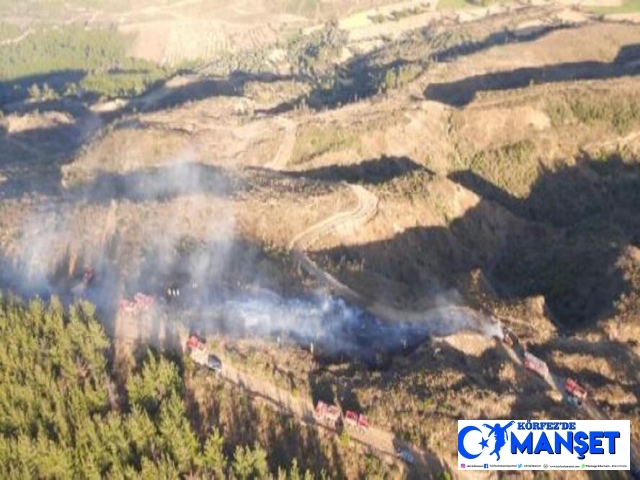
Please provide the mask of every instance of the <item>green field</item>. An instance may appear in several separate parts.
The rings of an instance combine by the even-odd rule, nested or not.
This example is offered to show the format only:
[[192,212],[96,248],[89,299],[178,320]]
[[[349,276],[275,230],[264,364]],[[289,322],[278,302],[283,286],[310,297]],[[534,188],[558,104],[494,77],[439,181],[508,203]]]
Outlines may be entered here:
[[466,0],[439,0],[438,2],[437,9],[442,10],[453,10],[467,8],[472,5]]
[[591,7],[590,10],[598,14],[620,14],[635,13],[640,12],[640,0],[625,0],[620,6],[614,7]]
[[13,38],[18,37],[21,33],[21,29],[16,26],[10,24],[4,23],[0,23],[0,41],[2,41]]
[[167,76],[169,72],[148,61],[130,58],[127,54],[131,39],[120,34],[115,30],[87,30],[77,27],[69,27],[62,29],[44,28],[30,35],[17,44],[0,46],[0,95],[4,98],[10,98],[13,94],[17,95],[37,84],[32,90],[32,96],[45,89],[58,95],[83,91],[103,97],[129,96],[139,94],[155,82]]

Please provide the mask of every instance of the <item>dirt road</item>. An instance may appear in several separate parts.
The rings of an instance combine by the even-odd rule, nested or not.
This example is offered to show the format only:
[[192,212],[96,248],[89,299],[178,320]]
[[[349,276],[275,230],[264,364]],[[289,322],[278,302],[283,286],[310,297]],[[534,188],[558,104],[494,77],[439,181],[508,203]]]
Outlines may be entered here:
[[[303,424],[324,429],[333,433],[340,433],[335,427],[315,418],[314,413],[314,407],[310,399],[295,397],[288,391],[279,388],[258,375],[253,375],[236,369],[227,358],[222,357],[223,367],[220,373],[221,377],[246,391],[255,398],[264,401],[286,415],[290,415]],[[350,440],[355,443],[369,448],[379,456],[384,457],[388,461],[397,461],[396,448],[402,448],[408,450],[414,455],[415,463],[409,467],[410,471],[410,478],[432,478],[444,471],[449,471],[448,466],[433,454],[413,447],[397,438],[390,432],[371,426],[365,431],[361,432],[355,429],[348,430]]]
[[[377,214],[379,201],[376,195],[359,185],[345,184],[355,195],[357,203],[353,209],[337,213],[315,224],[296,235],[289,243],[289,248],[301,266],[319,279],[340,296],[355,303],[361,303],[365,300],[356,292],[322,269],[306,255],[305,250],[324,236],[348,228],[357,228],[367,223]],[[281,389],[259,377],[237,370],[225,359],[221,375],[227,380],[245,389],[255,396],[268,402],[283,412],[291,415],[303,423],[336,432],[335,428],[314,418],[314,407],[310,399],[294,398],[290,392]],[[392,459],[397,459],[395,452],[397,448],[403,448],[413,453],[415,464],[411,467],[412,478],[430,478],[448,469],[445,463],[433,454],[413,447],[398,439],[390,432],[374,427],[369,427],[364,433],[354,429],[349,431],[350,439],[357,443],[368,447],[380,455]],[[280,119],[281,124],[285,127],[285,136],[273,159],[264,166],[274,170],[281,170],[287,166],[293,153],[295,142],[297,125],[289,119]]]
[[19,35],[19,36],[1,41],[0,42],[0,46],[13,45],[14,45],[20,42],[25,39],[35,31],[32,29],[28,29]]
[[296,235],[290,242],[289,247],[298,263],[309,273],[317,278],[338,295],[353,303],[362,305],[366,300],[358,293],[321,268],[307,256],[305,250],[324,236],[348,225],[353,227],[365,224],[376,215],[378,206],[378,197],[359,185],[348,185],[357,198],[357,206],[351,210],[337,213],[310,227]]
[[[562,395],[563,399],[567,397],[568,393],[565,388],[565,379],[551,372],[545,377],[540,377],[553,390]],[[506,351],[515,363],[524,368],[524,357],[525,349],[514,334],[516,341],[511,349],[505,343],[503,345]],[[592,401],[587,398],[580,407],[587,415],[591,420],[607,420],[611,418],[598,409]],[[633,478],[640,478],[640,466],[638,462],[640,458],[640,448],[632,443],[631,448],[631,470]]]
[[274,170],[283,170],[288,164],[292,156],[295,145],[297,128],[297,124],[293,121],[284,117],[279,117],[278,120],[280,124],[284,127],[285,132],[284,137],[276,153],[271,161],[265,165],[265,167]]
[[435,335],[444,335],[450,333],[453,325],[457,328],[462,325],[469,329],[488,335],[501,333],[498,321],[468,307],[446,305],[419,311],[401,310],[374,300],[368,299],[321,268],[306,254],[306,250],[321,238],[331,233],[338,233],[363,226],[375,217],[378,211],[379,200],[376,195],[359,185],[347,184],[357,198],[357,204],[353,209],[337,213],[302,231],[291,240],[289,247],[300,266],[323,283],[337,295],[361,307],[382,320],[393,322],[410,322],[430,324]]

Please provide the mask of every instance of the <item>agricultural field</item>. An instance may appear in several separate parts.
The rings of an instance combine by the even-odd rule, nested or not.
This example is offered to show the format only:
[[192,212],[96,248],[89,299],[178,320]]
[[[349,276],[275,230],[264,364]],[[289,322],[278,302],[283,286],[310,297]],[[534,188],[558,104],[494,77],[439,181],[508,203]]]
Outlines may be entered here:
[[150,62],[130,58],[126,53],[131,40],[113,30],[85,30],[75,26],[62,29],[42,29],[34,32],[15,45],[0,45],[2,56],[0,63],[0,81],[2,85],[0,94],[5,101],[15,97],[33,96],[38,97],[42,91],[49,95],[64,95],[70,93],[83,92],[100,97],[111,97],[139,95],[156,82],[166,77],[170,72]]
[[619,5],[615,6],[610,6],[594,7],[593,9],[594,13],[607,15],[608,14],[634,14],[640,13],[640,3],[636,0],[622,0]]

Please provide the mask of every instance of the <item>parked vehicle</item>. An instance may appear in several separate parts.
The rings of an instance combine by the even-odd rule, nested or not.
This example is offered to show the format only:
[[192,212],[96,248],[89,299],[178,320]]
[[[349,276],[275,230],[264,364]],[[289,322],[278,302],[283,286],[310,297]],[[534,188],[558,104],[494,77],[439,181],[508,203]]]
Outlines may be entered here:
[[222,363],[220,359],[216,356],[212,354],[208,355],[207,366],[210,370],[212,370],[216,372],[220,372],[222,369]]
[[368,420],[366,416],[357,413],[352,411],[346,411],[343,420],[345,427],[359,430],[362,433],[367,430],[368,426]]
[[136,293],[133,298],[133,300],[129,300],[125,298],[122,298],[119,303],[119,312],[123,314],[132,315],[141,315],[153,310],[155,303],[154,297],[140,293]]
[[341,410],[338,406],[332,405],[327,404],[319,400],[314,411],[314,416],[318,421],[322,421],[326,423],[334,428],[337,426],[338,420],[342,418],[342,414]]
[[213,371],[218,372],[222,371],[222,363],[219,357],[210,353],[204,338],[196,334],[192,334],[186,342],[186,349],[188,354],[197,365],[203,366]]
[[412,453],[408,450],[407,449],[398,447],[397,449],[396,447],[396,453],[397,457],[409,464],[414,464],[415,460],[415,459]]
[[566,397],[566,401],[571,405],[576,407],[580,407],[582,402],[575,397],[571,395],[570,395]]
[[571,398],[575,398],[580,405],[586,398],[587,396],[587,390],[576,382],[574,379],[568,379],[565,384],[565,389]]
[[338,421],[341,420],[344,427],[348,429],[356,430],[363,434],[369,427],[368,418],[364,415],[351,411],[347,411],[343,414],[339,406],[327,404],[321,401],[318,401],[314,412],[314,416],[318,421],[322,421],[335,428],[338,426]]

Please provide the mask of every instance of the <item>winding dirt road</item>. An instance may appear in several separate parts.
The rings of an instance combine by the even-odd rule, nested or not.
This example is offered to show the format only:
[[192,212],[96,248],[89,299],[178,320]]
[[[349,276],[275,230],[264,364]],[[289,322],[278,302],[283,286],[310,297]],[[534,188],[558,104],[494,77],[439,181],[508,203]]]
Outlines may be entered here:
[[[352,228],[364,225],[377,214],[378,197],[359,185],[344,184],[356,195],[358,205],[349,211],[339,212],[299,233],[290,241],[289,248],[303,267],[317,276],[335,292],[349,300],[362,303],[363,298],[356,292],[319,267],[306,255],[305,250],[323,236],[348,226]],[[264,401],[284,414],[292,416],[302,423],[337,433],[334,427],[314,418],[314,406],[310,398],[294,397],[291,392],[282,389],[261,377],[235,368],[230,360],[222,355],[223,367],[220,373],[221,377],[233,384],[242,388],[255,398]],[[367,447],[388,460],[397,459],[396,451],[400,448],[411,452],[414,458],[414,464],[410,466],[410,478],[432,478],[444,471],[452,471],[447,464],[432,453],[418,449],[397,438],[391,432],[370,426],[364,433],[350,428],[349,433],[351,441]],[[275,170],[281,170],[288,164],[293,152],[296,136],[296,125],[293,121],[286,119],[281,121],[285,128],[285,137],[273,160],[265,166]]]
[[[360,185],[348,185],[358,200],[356,207],[346,212],[339,212],[299,233],[291,240],[289,247],[303,267],[317,276],[333,290],[350,301],[364,301],[360,295],[320,268],[306,255],[305,250],[320,238],[343,227],[348,223],[351,227],[365,224],[377,214],[378,198]],[[280,411],[293,416],[306,425],[312,425],[335,432],[334,428],[317,420],[314,416],[314,407],[309,398],[294,398],[291,392],[279,388],[269,382],[250,374],[237,370],[226,359],[221,374],[224,378],[274,406]],[[412,475],[416,478],[429,478],[449,469],[445,463],[434,455],[416,448],[398,439],[390,432],[371,426],[364,432],[349,430],[350,438],[356,443],[366,446],[380,455],[389,458],[396,458],[396,448],[402,448],[412,452],[416,463],[412,466]],[[293,137],[293,141],[285,141],[269,165],[281,168],[286,165],[295,141],[295,129],[288,125],[287,135]]]
[[331,233],[337,233],[362,227],[377,215],[379,200],[377,196],[360,185],[346,184],[357,197],[357,205],[351,210],[336,213],[299,233],[290,241],[289,248],[299,265],[324,284],[337,295],[361,307],[382,320],[393,322],[423,323],[430,326],[433,334],[438,336],[451,333],[452,325],[456,325],[456,330],[461,326],[488,335],[500,333],[500,324],[496,320],[470,308],[461,306],[446,305],[420,311],[401,310],[377,301],[368,299],[327,272],[319,266],[307,255],[306,250],[321,238]]
[[365,299],[358,293],[321,268],[309,258],[305,250],[323,237],[344,227],[348,224],[353,227],[364,225],[377,214],[378,204],[378,197],[361,186],[348,184],[347,186],[352,190],[358,201],[356,207],[349,211],[339,212],[312,226],[301,232],[291,240],[289,247],[300,266],[317,278],[338,295],[353,303],[360,305],[365,304]]
[[18,36],[13,38],[7,39],[0,41],[0,46],[13,45],[19,43],[25,39],[34,32],[34,29],[28,29],[22,33]]

